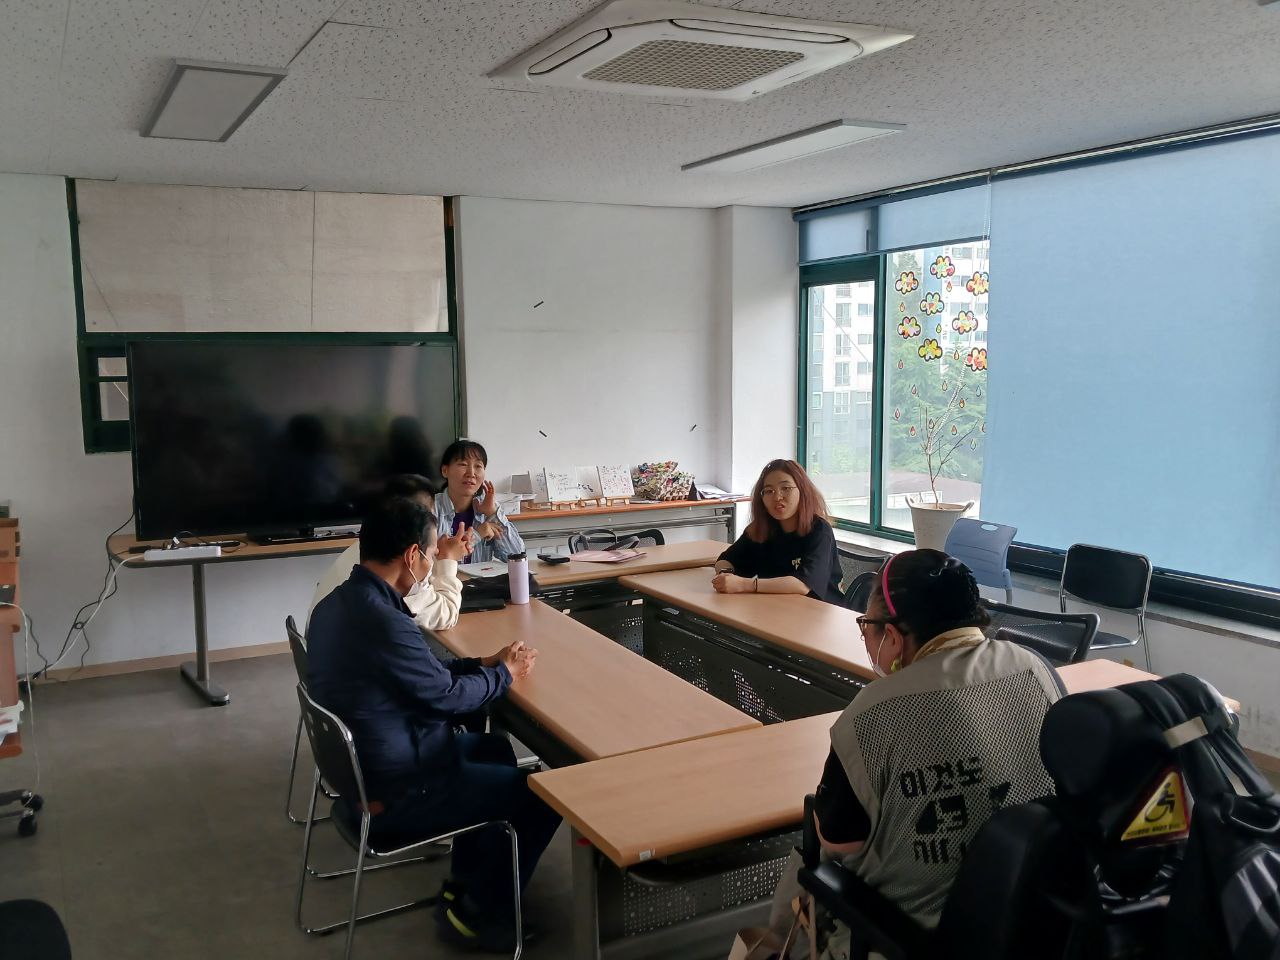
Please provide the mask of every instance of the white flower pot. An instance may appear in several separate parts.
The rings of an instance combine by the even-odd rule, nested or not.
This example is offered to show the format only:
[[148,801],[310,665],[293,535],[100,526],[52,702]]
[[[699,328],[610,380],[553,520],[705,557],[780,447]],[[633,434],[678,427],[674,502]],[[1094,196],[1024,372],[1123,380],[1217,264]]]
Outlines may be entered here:
[[942,502],[938,503],[916,502],[907,497],[907,502],[911,510],[916,548],[943,550],[948,536],[957,519],[974,505],[973,501],[963,504]]

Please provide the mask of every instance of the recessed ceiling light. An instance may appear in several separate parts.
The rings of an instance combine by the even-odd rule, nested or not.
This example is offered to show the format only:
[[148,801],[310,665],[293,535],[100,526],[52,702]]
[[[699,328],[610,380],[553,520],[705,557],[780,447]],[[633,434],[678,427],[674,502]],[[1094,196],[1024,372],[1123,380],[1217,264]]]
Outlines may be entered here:
[[140,131],[142,136],[148,137],[225,142],[280,82],[286,75],[286,69],[177,59],[160,97],[149,118]]
[[715,172],[742,172],[808,156],[855,143],[895,133],[905,128],[904,124],[884,123],[868,121],[837,120],[680,166],[682,171]]

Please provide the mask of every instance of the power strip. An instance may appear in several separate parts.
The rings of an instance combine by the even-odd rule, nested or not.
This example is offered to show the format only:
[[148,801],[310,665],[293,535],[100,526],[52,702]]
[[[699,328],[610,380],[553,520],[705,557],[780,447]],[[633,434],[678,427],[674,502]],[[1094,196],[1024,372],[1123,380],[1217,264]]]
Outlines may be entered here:
[[150,549],[144,552],[144,560],[149,561],[173,561],[218,558],[222,553],[222,548],[217,545],[199,545],[195,546],[185,546],[166,549]]

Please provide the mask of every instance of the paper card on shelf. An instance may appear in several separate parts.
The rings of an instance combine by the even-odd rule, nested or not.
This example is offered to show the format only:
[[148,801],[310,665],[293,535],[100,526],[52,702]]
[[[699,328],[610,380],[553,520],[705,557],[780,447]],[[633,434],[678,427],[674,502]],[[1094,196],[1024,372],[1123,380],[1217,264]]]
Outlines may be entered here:
[[546,468],[545,473],[548,501],[553,502],[569,501],[580,499],[579,495],[577,478],[571,470]]
[[597,499],[603,496],[599,468],[594,466],[580,466],[575,468],[578,484],[578,498],[583,499]]
[[601,465],[596,468],[599,476],[600,496],[608,498],[616,498],[633,497],[635,493],[634,485],[629,468],[624,465]]
[[626,549],[628,550],[594,550],[580,551],[572,555],[572,560],[577,561],[608,563],[617,563],[640,558],[646,556],[646,551]]
[[535,502],[548,502],[548,488],[545,469],[540,468],[530,471],[532,483],[532,488]]

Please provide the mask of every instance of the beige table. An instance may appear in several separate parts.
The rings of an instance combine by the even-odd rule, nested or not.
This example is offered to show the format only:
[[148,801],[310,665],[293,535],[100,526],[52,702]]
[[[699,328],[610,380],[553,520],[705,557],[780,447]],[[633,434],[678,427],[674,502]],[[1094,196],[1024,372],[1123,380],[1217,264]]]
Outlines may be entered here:
[[759,722],[541,602],[536,600],[524,605],[510,605],[500,611],[463,614],[456,628],[435,632],[435,637],[457,657],[486,657],[519,639],[537,648],[539,653],[533,675],[512,685],[508,697],[510,703],[580,759],[593,760],[657,746],[760,726]]
[[[1093,690],[1111,688],[1138,681],[1159,679],[1159,676],[1119,663],[1104,659],[1095,659],[1056,668],[1069,694],[1079,693]],[[1224,699],[1233,712],[1239,713],[1241,708],[1240,702],[1224,695]]]

